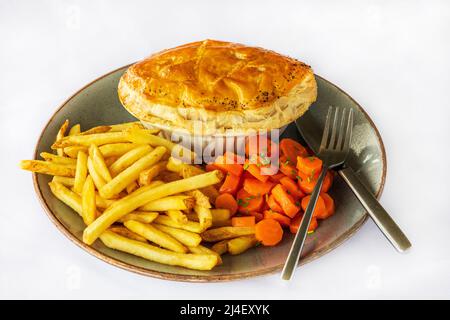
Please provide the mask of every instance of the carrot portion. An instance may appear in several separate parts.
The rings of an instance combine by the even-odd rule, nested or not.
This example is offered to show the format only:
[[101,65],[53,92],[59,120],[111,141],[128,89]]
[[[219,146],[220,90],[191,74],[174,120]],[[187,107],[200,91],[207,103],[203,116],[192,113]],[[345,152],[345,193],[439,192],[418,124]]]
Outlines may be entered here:
[[263,220],[264,217],[262,213],[254,211],[252,211],[244,213],[251,216],[254,216],[255,217],[255,221],[258,222],[262,220]]
[[282,154],[295,166],[297,163],[297,157],[307,157],[308,155],[306,148],[296,141],[292,139],[288,138],[285,138],[280,141],[279,147]]
[[[299,171],[298,174],[298,184],[300,188],[303,192],[307,194],[311,194],[316,184],[318,177],[320,173],[314,174],[316,175],[310,176],[306,175]],[[322,187],[321,192],[327,192],[331,187],[333,179],[333,173],[330,171],[328,171],[324,179]]]
[[298,199],[304,197],[305,195],[301,190],[297,184],[294,180],[286,176],[281,179],[280,178],[280,183],[286,188],[287,192],[293,196]]
[[277,244],[282,240],[283,234],[283,230],[279,222],[275,220],[271,219],[264,219],[257,223],[255,227],[255,236],[257,240],[261,242],[265,246],[273,246]]
[[270,209],[274,211],[282,213],[283,211],[283,210],[279,204],[276,201],[273,195],[271,194],[266,198],[266,202]]
[[284,215],[274,211],[270,210],[266,210],[265,212],[264,210],[264,219],[272,219],[277,221],[283,226],[289,227],[291,222],[291,219]]
[[292,196],[287,193],[285,187],[280,184],[278,184],[272,189],[272,193],[275,199],[281,207],[282,208],[284,213],[291,218],[293,218],[297,213],[300,209],[300,205],[296,206],[296,202]]
[[260,195],[252,195],[249,193],[244,189],[240,189],[237,194],[237,197],[238,211],[241,212],[245,213],[253,211],[260,211],[263,205],[264,201],[263,197]]
[[[294,234],[298,231],[301,221],[303,217],[303,213],[299,214],[291,220],[290,228],[290,232]],[[314,231],[317,228],[318,224],[317,219],[314,217],[312,217],[308,230],[310,232]]]
[[230,210],[231,215],[233,215],[237,212],[238,208],[238,204],[234,197],[231,194],[227,193],[222,193],[216,198],[215,203],[215,207],[217,208]]
[[306,175],[313,175],[321,171],[322,167],[322,160],[314,156],[309,156],[311,157],[303,157],[305,158],[299,157],[297,159],[297,169],[302,173]]
[[221,170],[234,175],[236,176],[240,176],[242,174],[243,170],[243,169],[242,165],[235,163],[229,163],[232,161],[227,161],[227,159],[223,156],[219,156],[214,163],[214,166],[218,167]]
[[229,193],[235,195],[239,187],[240,181],[240,177],[232,174],[228,173],[222,185],[219,190],[219,193]]
[[333,198],[327,193],[324,192],[320,194],[321,198],[324,200],[326,209],[326,214],[321,216],[317,216],[317,219],[325,219],[329,217],[334,214],[335,210],[335,206]]
[[271,189],[273,188],[274,184],[270,182],[261,182],[260,180],[253,178],[248,178],[244,180],[243,187],[247,192],[253,195],[264,195],[270,192]]
[[[264,142],[264,138],[258,135],[255,135],[247,137],[245,144],[245,152],[247,157],[251,157],[251,154],[256,154],[270,157],[272,155],[272,151],[274,151],[278,150],[276,143],[271,140],[272,139],[267,138],[267,142],[265,144]],[[252,150],[249,149],[252,148]]]
[[[319,218],[320,217],[325,216],[327,215],[327,211],[324,199],[319,195],[317,200],[316,205],[313,212],[313,217]],[[306,209],[309,203],[311,196],[309,195],[302,199],[301,204],[303,211],[306,211]]]
[[286,176],[284,173],[281,172],[270,176],[270,179],[275,182],[279,182],[282,178]]
[[286,157],[281,157],[280,160],[279,167],[280,165],[280,171],[285,175],[291,178],[292,179],[296,179],[297,175],[297,171],[295,167],[292,164]]
[[247,216],[243,217],[233,217],[231,220],[231,225],[234,227],[251,227],[255,226],[255,216]]
[[208,163],[210,164],[206,164],[205,169],[206,171],[211,172],[209,171],[219,170],[223,172],[223,170],[212,163]]
[[269,178],[271,176],[267,175],[262,175],[259,167],[255,164],[250,164],[247,160],[246,163],[244,166],[249,173],[255,178],[261,181],[262,182],[266,182]]

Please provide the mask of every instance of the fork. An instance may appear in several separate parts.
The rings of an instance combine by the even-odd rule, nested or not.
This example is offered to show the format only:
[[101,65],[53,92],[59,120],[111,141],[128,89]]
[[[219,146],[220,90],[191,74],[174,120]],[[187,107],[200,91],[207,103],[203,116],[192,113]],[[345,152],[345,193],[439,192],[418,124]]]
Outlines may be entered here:
[[317,157],[322,160],[322,170],[317,181],[310,198],[309,203],[304,214],[299,228],[295,236],[293,243],[282,271],[282,280],[290,280],[294,272],[300,257],[312,217],[321,188],[325,177],[328,170],[335,167],[343,164],[348,154],[351,139],[353,123],[353,110],[344,108],[341,112],[339,107],[334,108],[330,106],[326,117],[326,121]]

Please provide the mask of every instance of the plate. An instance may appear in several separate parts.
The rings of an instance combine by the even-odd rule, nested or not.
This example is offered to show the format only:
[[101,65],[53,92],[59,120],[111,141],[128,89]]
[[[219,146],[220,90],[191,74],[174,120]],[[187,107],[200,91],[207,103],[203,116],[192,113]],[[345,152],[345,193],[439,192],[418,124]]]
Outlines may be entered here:
[[[286,234],[282,243],[275,247],[257,247],[237,256],[223,255],[223,264],[210,271],[199,271],[160,264],[107,248],[98,239],[91,247],[81,241],[84,227],[82,220],[75,212],[53,196],[48,186],[51,177],[45,175],[33,174],[34,187],[45,212],[58,229],[71,241],[92,255],[110,264],[139,274],[168,280],[198,282],[227,281],[259,276],[276,272],[281,270],[294,235]],[[384,184],[386,173],[386,157],[382,140],[376,127],[362,107],[347,94],[333,84],[317,75],[318,99],[308,112],[318,126],[323,126],[325,110],[331,105],[351,107],[354,111],[354,126],[351,150],[350,163],[357,173],[376,196],[380,197]],[[120,104],[117,94],[117,83],[128,66],[124,66],[99,78],[82,88],[60,106],[47,123],[40,136],[35,149],[35,158],[38,159],[40,152],[49,150],[59,128],[65,119],[69,119],[71,124],[80,123],[83,129],[101,125],[112,124],[135,120]],[[336,201],[336,213],[330,218],[320,223],[317,231],[308,236],[299,265],[304,264],[316,259],[331,251],[348,239],[360,228],[367,218],[366,212],[340,177],[336,177],[331,193]],[[283,133],[282,137],[289,137],[302,141],[293,123]],[[346,254],[343,249],[340,254]]]

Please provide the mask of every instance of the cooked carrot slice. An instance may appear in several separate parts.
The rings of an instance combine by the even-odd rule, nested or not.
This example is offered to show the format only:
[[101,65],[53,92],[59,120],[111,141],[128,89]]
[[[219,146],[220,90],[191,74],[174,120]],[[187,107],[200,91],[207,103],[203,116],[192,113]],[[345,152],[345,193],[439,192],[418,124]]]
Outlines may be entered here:
[[[298,184],[300,188],[303,192],[307,194],[311,194],[316,184],[318,177],[319,173],[314,175],[315,176],[309,176],[304,174],[299,171],[298,174]],[[322,187],[321,192],[327,192],[330,188],[332,184],[333,177],[333,173],[329,171],[326,175],[324,179]]]
[[282,240],[283,234],[283,230],[279,222],[275,220],[271,219],[264,219],[257,223],[255,229],[255,236],[257,240],[261,242],[265,246],[273,246],[277,244]]
[[324,200],[326,208],[326,215],[318,216],[317,215],[317,219],[325,219],[329,217],[334,214],[335,210],[335,206],[334,201],[331,196],[327,193],[324,192],[320,194],[321,198]]
[[[272,155],[272,151],[277,151],[278,147],[275,142],[268,138],[263,137],[258,135],[253,135],[246,138],[245,147],[245,152],[247,157],[251,157],[252,154],[256,154],[260,156],[266,156],[270,157]],[[263,140],[267,139],[267,141],[266,142]],[[252,150],[249,149],[252,148]]]
[[283,177],[287,177],[286,176],[284,173],[281,172],[270,176],[270,179],[275,182],[279,182]]
[[280,164],[279,162],[280,170],[281,172],[292,179],[296,179],[297,175],[297,171],[294,165],[292,165],[292,162],[286,159],[288,158],[285,157],[280,157]]
[[281,213],[283,213],[283,211],[281,207],[276,201],[273,195],[271,193],[266,199],[266,203],[267,203],[271,210]]
[[206,164],[205,169],[205,170],[209,172],[210,171],[219,170],[223,172],[224,171],[220,168],[216,166],[212,163],[208,163],[210,164]]
[[253,177],[263,182],[265,182],[268,180],[270,176],[268,175],[262,175],[259,167],[255,164],[249,163],[247,160],[246,163],[244,166],[245,170],[250,173]]
[[[315,208],[312,216],[318,218],[322,216],[326,216],[327,212],[326,206],[324,201],[322,197],[319,195],[317,200]],[[306,196],[302,199],[301,204],[303,211],[306,211],[306,209],[309,203],[311,196],[309,195],[307,196]]]
[[288,138],[285,138],[280,141],[279,147],[282,154],[295,166],[297,162],[297,157],[307,157],[308,155],[306,148],[296,141],[292,139]]
[[252,211],[244,213],[251,216],[254,216],[255,217],[255,221],[258,222],[262,220],[263,220],[264,217],[262,213],[254,211]]
[[217,208],[230,210],[231,215],[233,215],[237,212],[238,208],[238,204],[234,197],[231,194],[227,193],[223,193],[218,196],[215,201],[215,207]]
[[297,162],[297,169],[302,173],[306,175],[313,175],[321,171],[322,167],[322,160],[314,156],[309,156],[311,157],[307,157],[301,158],[303,157],[298,157]]
[[273,188],[274,184],[270,182],[261,182],[260,180],[253,178],[249,178],[244,180],[243,187],[247,192],[253,195],[264,195],[270,192],[271,189]]
[[213,165],[217,167],[221,170],[237,176],[241,175],[243,171],[243,167],[241,164],[233,163],[229,163],[225,157],[224,156],[221,156],[217,157]]
[[[301,221],[303,217],[303,213],[299,213],[298,215],[291,220],[290,228],[290,232],[294,234],[298,231]],[[308,230],[310,232],[314,231],[317,227],[318,226],[317,219],[314,217],[312,217]]]
[[252,195],[243,189],[242,189],[238,191],[237,195],[238,211],[244,213],[250,212],[253,211],[260,211],[263,205],[264,201],[263,197],[260,195]]
[[272,219],[277,221],[283,226],[289,227],[290,225],[291,219],[284,215],[274,211],[270,210],[266,210],[265,212],[264,210],[264,219]]
[[229,193],[235,195],[239,187],[240,181],[240,177],[229,173],[227,173],[226,177],[223,184],[222,185],[219,190],[219,193]]
[[255,216],[247,216],[243,217],[233,217],[231,220],[231,225],[234,227],[251,227],[255,226]]
[[296,202],[292,196],[287,193],[285,187],[280,184],[278,184],[272,189],[272,193],[275,199],[281,207],[282,208],[284,213],[291,218],[293,218],[297,213],[300,209],[300,204],[296,203]]
[[304,197],[305,195],[301,190],[295,181],[295,180],[292,179],[286,176],[287,177],[283,177],[280,181],[281,184],[286,188],[287,192],[293,196],[297,199]]

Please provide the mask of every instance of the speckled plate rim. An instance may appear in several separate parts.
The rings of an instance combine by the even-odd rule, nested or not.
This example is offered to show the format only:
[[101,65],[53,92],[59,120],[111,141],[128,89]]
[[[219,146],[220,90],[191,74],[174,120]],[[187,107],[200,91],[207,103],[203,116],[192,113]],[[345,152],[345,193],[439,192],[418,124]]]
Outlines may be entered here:
[[[44,197],[37,180],[37,174],[33,172],[32,177],[34,188],[43,209],[50,220],[69,240],[95,257],[114,266],[142,275],[165,280],[188,282],[221,282],[246,279],[275,273],[281,270],[283,266],[282,264],[262,270],[240,273],[229,275],[211,275],[201,276],[176,274],[156,271],[132,265],[111,257],[84,243],[73,235],[56,216],[51,210]],[[375,132],[381,149],[381,156],[383,164],[382,175],[380,185],[375,195],[378,200],[380,198],[384,188],[387,170],[387,162],[385,148],[382,138],[376,126],[365,110],[353,98],[340,88],[331,82],[321,77],[316,74],[315,76],[335,87],[355,104],[364,115]],[[356,233],[369,218],[366,212],[360,220],[355,223],[353,227],[339,237],[332,243],[318,251],[311,254],[300,260],[299,266],[306,264],[322,256],[338,247]],[[129,64],[116,69],[105,74],[82,87],[62,103],[52,115],[42,130],[35,147],[34,158],[38,159],[38,146],[43,137],[44,133],[52,122],[57,113],[65,107],[67,103],[85,89],[100,80],[124,68],[131,66],[133,64]]]

